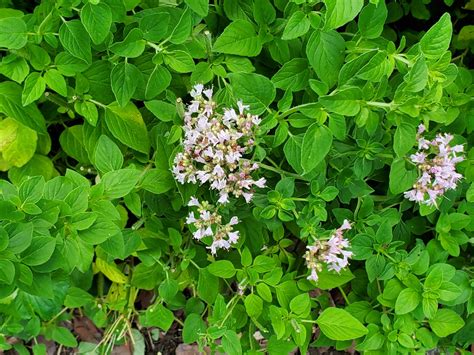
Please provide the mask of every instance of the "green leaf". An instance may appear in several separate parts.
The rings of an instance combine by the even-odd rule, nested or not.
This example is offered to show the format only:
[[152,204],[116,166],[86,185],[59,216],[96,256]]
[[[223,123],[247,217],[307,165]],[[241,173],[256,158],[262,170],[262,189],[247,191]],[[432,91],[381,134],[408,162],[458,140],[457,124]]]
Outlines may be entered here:
[[213,47],[213,51],[222,53],[251,57],[257,56],[262,50],[262,44],[252,24],[244,20],[236,20],[227,26],[222,33],[217,39]]
[[0,18],[0,47],[11,49],[15,50],[24,47],[27,43],[28,38],[26,32],[27,32],[27,28],[26,24],[22,18],[16,17],[9,17],[5,18]]
[[368,333],[367,328],[348,312],[339,308],[330,307],[324,310],[317,319],[317,323],[324,335],[331,339],[340,341],[356,339],[365,335]]
[[153,168],[155,169],[150,169],[144,174],[142,179],[140,182],[138,187],[151,192],[155,194],[161,194],[166,192],[176,186],[175,181],[170,171],[160,168]]
[[416,129],[414,125],[405,122],[401,122],[397,127],[393,141],[393,149],[398,157],[404,157],[413,147],[416,141]]
[[362,36],[371,39],[375,39],[379,37],[382,33],[387,16],[388,12],[384,1],[377,4],[370,3],[365,6],[362,10],[359,16],[358,25],[359,30]]
[[94,245],[100,244],[112,237],[120,233],[119,227],[112,221],[105,217],[99,216],[89,229],[82,230],[77,232],[80,238],[84,243]]
[[164,57],[165,64],[166,64],[172,69],[179,73],[185,73],[192,72],[195,68],[195,64],[193,59],[191,55],[183,50],[177,50],[166,54]]
[[98,117],[98,111],[96,106],[94,103],[85,101],[81,102],[77,101],[74,106],[78,114],[84,117],[89,124],[95,127],[97,125]]
[[418,175],[416,169],[410,170],[406,170],[406,163],[404,158],[398,158],[393,160],[390,170],[389,179],[389,185],[390,191],[394,194],[398,194],[408,190],[412,188],[412,186],[416,180]]
[[339,33],[335,31],[314,31],[308,41],[306,48],[306,54],[311,65],[320,79],[330,87],[332,87],[337,81],[339,72],[344,62],[345,41]]
[[417,290],[411,288],[407,288],[402,290],[397,298],[395,305],[395,313],[399,315],[406,314],[412,312],[419,304],[421,300],[420,295]]
[[271,80],[275,85],[275,87],[280,88],[286,90],[295,91],[299,91],[303,89],[307,86],[310,73],[308,69],[308,61],[305,59],[299,58],[295,58],[290,61],[284,64],[282,68],[273,76]]
[[28,176],[32,176],[41,175],[47,180],[51,179],[55,173],[53,164],[51,160],[47,157],[39,154],[35,154],[24,166],[20,167],[11,167],[8,173],[8,177],[11,181],[15,183],[19,183],[23,179]]
[[112,44],[109,48],[114,54],[124,57],[131,58],[135,58],[140,56],[144,51],[146,42],[143,38],[143,33],[139,28],[134,28],[128,33],[126,37],[123,41]]
[[364,0],[324,0],[326,7],[324,30],[329,30],[338,28],[344,25],[350,21],[354,19],[361,10],[364,4]]
[[460,296],[462,292],[462,289],[452,282],[443,282],[440,287],[439,290],[439,298],[443,301],[445,302],[449,302],[454,300]]
[[169,330],[174,321],[174,316],[173,312],[166,308],[161,304],[157,304],[150,307],[146,310],[144,320],[141,322],[142,326],[149,327],[158,327],[165,332]]
[[187,344],[193,343],[200,339],[202,333],[204,333],[206,329],[206,325],[204,321],[199,314],[193,313],[186,317],[183,328],[182,335],[183,342]]
[[69,127],[64,130],[60,136],[59,139],[62,149],[70,156],[79,162],[86,164],[89,164],[89,160],[88,155],[83,143],[84,139],[83,126],[81,125],[74,125],[76,126]]
[[245,307],[247,314],[251,317],[253,317],[257,318],[262,312],[263,308],[263,301],[260,297],[255,294],[250,294],[245,297],[244,302]]
[[331,149],[332,141],[332,133],[329,128],[318,123],[314,123],[307,130],[303,138],[301,153],[301,165],[303,168],[305,173],[307,173],[314,169],[318,164],[322,162]]
[[27,163],[33,156],[37,147],[37,133],[33,130],[14,120],[13,118],[8,117],[0,121],[0,153],[3,159],[10,165],[21,167]]
[[81,21],[83,25],[88,33],[94,44],[99,44],[103,42],[109,34],[112,23],[112,12],[110,8],[107,4],[102,2],[97,4],[93,4],[89,1],[81,10],[80,15]]
[[145,107],[155,115],[159,120],[166,122],[173,121],[176,115],[176,105],[171,104],[167,102],[159,100],[153,100],[145,102]]
[[301,149],[303,137],[299,136],[290,136],[287,141],[283,148],[286,159],[290,165],[295,171],[299,173],[303,173],[303,170],[301,166]]
[[94,164],[101,173],[104,174],[110,171],[118,170],[122,167],[124,159],[122,154],[119,148],[111,139],[104,135],[101,135],[97,141],[97,145],[94,151]]
[[104,191],[103,196],[110,199],[114,199],[122,197],[128,194],[136,186],[141,175],[141,171],[134,169],[118,169],[120,170],[110,171],[105,173],[100,182],[104,185]]
[[428,82],[428,68],[424,57],[420,57],[415,63],[408,73],[404,77],[404,79],[407,84],[404,90],[411,92],[418,92],[424,89]]
[[323,96],[320,97],[319,102],[327,109],[332,112],[343,115],[348,116],[355,116],[360,110],[360,105],[359,101],[362,97],[362,93],[360,89],[361,88],[351,87],[339,91],[334,94]]
[[236,272],[234,265],[230,261],[226,260],[221,260],[211,263],[207,268],[207,270],[212,274],[218,277],[225,278],[230,278],[234,276]]
[[444,13],[441,17],[423,36],[420,41],[420,48],[425,57],[429,59],[438,59],[448,50],[452,36],[452,27],[451,18],[449,13]]
[[393,237],[391,224],[390,223],[389,219],[384,219],[377,230],[376,235],[376,241],[381,244],[387,244],[391,242]]
[[237,100],[242,100],[245,105],[249,105],[252,113],[257,115],[263,113],[274,100],[276,93],[273,83],[266,77],[258,74],[248,73],[232,73],[227,76],[229,76],[234,94],[234,98]]
[[372,255],[366,259],[366,269],[369,280],[371,282],[381,275],[385,268],[386,262],[385,258],[383,256],[379,255]]
[[199,269],[199,276],[197,290],[198,294],[201,299],[209,304],[213,304],[216,298],[219,291],[218,284],[218,278],[213,275],[206,269]]
[[119,105],[123,107],[127,105],[134,94],[138,84],[137,78],[141,76],[141,73],[136,66],[127,62],[123,62],[118,64],[112,69],[111,76],[111,82],[112,90],[116,98]]
[[1,74],[19,83],[23,82],[23,81],[29,73],[30,68],[25,58],[12,54],[3,57],[0,63],[0,74]]
[[324,269],[318,273],[318,280],[317,285],[319,289],[325,290],[329,290],[343,285],[355,278],[352,272],[348,268],[344,268],[338,273],[333,271],[329,271]]
[[106,107],[105,116],[105,120],[108,128],[114,136],[116,138],[122,143],[136,150],[147,154],[150,146],[147,129],[140,112],[133,103],[129,103],[123,108],[114,103]]
[[437,336],[441,337],[445,337],[456,332],[462,328],[465,323],[461,317],[455,312],[449,309],[442,308],[438,310],[436,314],[433,318],[428,321],[433,331]]
[[46,71],[44,75],[44,79],[48,87],[65,97],[67,97],[67,86],[66,81],[62,74],[57,70],[55,69],[50,69]]
[[56,342],[67,347],[71,347],[73,348],[77,347],[78,344],[76,339],[72,333],[67,328],[63,327],[55,327],[53,330],[51,338]]
[[43,176],[36,176],[34,177],[30,177],[26,179],[22,182],[18,191],[18,195],[22,204],[29,203],[37,203],[42,197],[44,192],[45,182]]
[[146,85],[145,92],[145,99],[148,100],[152,99],[161,93],[170,85],[171,81],[171,75],[167,69],[164,66],[156,65],[153,71],[150,75]]
[[48,261],[51,257],[55,249],[56,243],[56,239],[51,237],[45,236],[35,236],[32,240],[31,244],[22,254],[21,258],[23,263],[30,266],[35,266],[43,264]]
[[423,297],[422,302],[422,306],[424,315],[429,319],[433,318],[435,316],[438,309],[438,300],[437,298],[433,298]]
[[264,283],[259,283],[256,287],[258,295],[264,300],[267,302],[271,302],[272,300],[272,294],[270,288]]
[[242,354],[242,350],[241,343],[240,339],[236,332],[232,330],[227,330],[223,335],[221,340],[222,346],[226,354]]
[[173,28],[169,37],[169,41],[174,44],[182,44],[190,37],[192,29],[192,12],[186,7],[184,11],[182,11],[180,16],[177,22],[172,22],[177,24]]
[[82,24],[79,20],[73,20],[71,21],[64,21],[59,30],[59,39],[64,48],[72,55],[77,58],[87,63],[91,63],[92,57],[89,35]]
[[253,11],[255,21],[260,25],[266,25],[270,24],[275,20],[276,14],[275,9],[272,4],[269,0],[262,0],[254,2]]
[[7,260],[0,260],[0,283],[9,285],[12,284],[15,277],[15,267],[13,263],[11,261]]
[[40,74],[36,72],[33,72],[26,78],[22,94],[22,106],[26,106],[40,98],[44,92],[46,87],[46,83],[44,78],[40,76]]
[[289,40],[297,38],[306,34],[310,27],[310,22],[306,14],[302,11],[297,11],[292,14],[288,21],[283,32],[282,39],[285,40]]
[[185,0],[185,3],[195,12],[200,16],[202,17],[206,17],[208,13],[209,7],[209,1],[207,0]]
[[116,283],[118,283],[122,284],[127,283],[128,279],[123,273],[123,272],[119,270],[115,263],[109,263],[101,258],[97,258],[95,261],[95,265],[98,271],[99,271],[105,275],[108,279]]
[[299,295],[292,299],[289,305],[291,311],[297,315],[298,315],[302,317],[308,316],[306,315],[309,314],[311,307],[311,301],[309,295],[306,293],[304,293]]
[[385,77],[390,75],[393,69],[393,63],[389,60],[385,51],[380,51],[372,57],[369,62],[357,71],[357,78],[365,80],[374,82],[378,82],[382,81]]
[[268,272],[272,271],[275,267],[275,260],[268,256],[262,255],[258,255],[254,260],[253,264],[252,269],[260,273]]
[[[200,62],[195,66],[195,70],[192,72],[191,77],[191,83],[196,83],[205,84],[212,80],[214,73],[212,69],[210,64],[206,62]],[[217,66],[212,68],[215,70]],[[217,67],[222,68],[220,65]]]
[[170,14],[163,12],[157,12],[145,16],[140,19],[139,26],[143,33],[143,38],[149,41],[158,42],[162,40],[165,36],[168,30],[168,26],[170,19]]

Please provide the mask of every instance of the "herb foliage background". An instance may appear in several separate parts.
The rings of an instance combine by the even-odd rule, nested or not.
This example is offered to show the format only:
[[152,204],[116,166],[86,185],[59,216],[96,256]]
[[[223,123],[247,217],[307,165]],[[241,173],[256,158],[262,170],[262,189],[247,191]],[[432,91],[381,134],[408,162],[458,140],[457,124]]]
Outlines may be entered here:
[[[474,1],[294,0],[231,0],[201,1],[112,0],[4,1],[0,1],[0,168],[3,178],[0,182],[0,349],[45,354],[44,338],[85,353],[108,353],[116,346],[127,344],[137,354],[163,347],[162,331],[175,336],[174,343],[194,343],[231,354],[254,353],[264,349],[271,354],[285,354],[295,349],[353,349],[370,354],[436,350],[465,352],[474,341],[473,248],[474,180],[472,138],[474,119],[472,61],[474,33],[469,17],[474,9]],[[234,198],[224,213],[238,216],[240,237],[237,246],[212,256],[203,243],[194,240],[185,223],[191,196],[216,200],[215,194],[204,186],[177,183],[170,172],[183,135],[183,114],[193,84],[212,86],[217,104],[230,108],[239,99],[261,118],[252,159],[260,162],[259,175],[266,178],[266,189],[258,189],[251,204]],[[408,157],[416,151],[418,125],[424,123],[431,138],[442,132],[454,134],[454,143],[463,145],[466,159],[456,169],[465,177],[433,207],[408,201],[402,194],[411,189],[419,173]],[[308,280],[304,257],[306,246],[331,233],[347,219],[353,224],[347,234],[353,254],[350,266],[339,273],[322,269],[317,283]],[[76,330],[76,321],[87,317],[99,331],[99,339],[85,339]]]

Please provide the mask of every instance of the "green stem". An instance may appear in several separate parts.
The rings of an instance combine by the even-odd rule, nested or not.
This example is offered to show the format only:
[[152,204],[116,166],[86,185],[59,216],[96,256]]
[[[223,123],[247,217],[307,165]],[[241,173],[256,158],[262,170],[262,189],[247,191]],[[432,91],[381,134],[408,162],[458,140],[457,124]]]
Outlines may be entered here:
[[351,304],[345,292],[341,286],[338,286],[338,288],[342,295],[347,305],[350,305]]
[[315,105],[315,103],[306,103],[294,107],[276,116],[277,119],[280,119],[288,116],[298,111],[302,108],[309,107]]
[[388,103],[375,101],[366,101],[365,104],[369,106],[381,108],[387,108],[391,110],[392,110],[394,104],[392,102]]
[[293,177],[296,179],[302,180],[305,181],[309,181],[305,178],[300,176],[300,175],[285,171],[262,163],[259,163],[259,167],[263,168],[263,169],[275,172],[281,175],[285,175],[288,176]]
[[54,94],[50,92],[46,92],[44,95],[46,99],[54,103],[59,106],[63,107],[69,110],[73,110],[73,107],[70,106],[68,102]]

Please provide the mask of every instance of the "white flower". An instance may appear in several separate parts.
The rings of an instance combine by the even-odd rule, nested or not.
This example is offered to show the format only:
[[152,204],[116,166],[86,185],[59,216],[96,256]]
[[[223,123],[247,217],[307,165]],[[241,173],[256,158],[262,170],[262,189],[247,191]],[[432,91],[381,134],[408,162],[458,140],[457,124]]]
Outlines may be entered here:
[[190,199],[189,203],[188,201],[188,205],[189,207],[196,206],[200,206],[200,204],[197,198],[196,198],[192,196]]
[[247,203],[248,203],[252,200],[253,196],[253,193],[251,193],[243,192],[242,195]]
[[190,212],[186,220],[186,224],[192,224],[196,222],[197,221],[195,217],[194,212]]
[[263,178],[261,178],[255,182],[254,181],[254,185],[260,188],[264,188],[266,183],[266,179],[262,177]]
[[248,105],[244,105],[242,101],[240,100],[238,101],[237,102],[237,107],[238,105],[240,115],[243,115],[245,110],[246,110],[250,107]]
[[310,271],[309,280],[318,281],[318,273],[323,269],[323,265],[325,265],[329,271],[334,271],[339,272],[349,264],[349,259],[353,255],[351,251],[347,250],[350,246],[349,240],[343,237],[344,231],[351,229],[351,224],[348,220],[344,220],[342,225],[336,229],[334,233],[329,240],[318,240],[312,245],[307,246],[307,251],[305,254],[306,265]]
[[225,204],[229,202],[228,193],[226,192],[222,192],[221,191],[220,196],[218,200],[218,203],[223,204]]
[[343,231],[344,230],[349,230],[351,229],[351,225],[349,221],[346,219],[344,219],[343,223],[339,229],[339,230]]
[[207,89],[203,91],[209,101],[210,100],[212,99],[213,92],[212,88],[208,89]]
[[239,222],[238,217],[234,216],[233,216],[230,221],[229,224],[230,226],[235,225],[237,225]]
[[450,134],[438,134],[434,139],[430,141],[421,136],[426,128],[420,126],[417,137],[418,141],[418,152],[410,156],[411,161],[416,164],[421,174],[413,189],[404,193],[404,197],[410,200],[432,206],[437,206],[436,199],[443,196],[446,191],[457,187],[457,183],[463,176],[455,171],[456,164],[464,160],[463,155],[457,155],[462,153],[464,149],[462,145],[456,145],[452,147],[449,144],[454,137]]
[[196,98],[201,95],[202,92],[204,87],[202,84],[196,84],[191,91],[190,94],[193,98]]
[[233,231],[235,232],[230,232],[228,235],[228,239],[231,244],[236,244],[239,238],[239,231]]
[[194,98],[188,106],[185,116],[183,147],[184,151],[176,155],[172,171],[179,183],[209,183],[212,189],[219,191],[219,203],[223,204],[228,203],[231,195],[238,197],[243,196],[249,203],[253,195],[255,188],[261,188],[265,186],[265,179],[254,180],[252,173],[258,169],[258,164],[244,159],[244,155],[251,152],[254,141],[254,127],[261,121],[258,117],[247,112],[248,106],[238,101],[238,113],[232,108],[224,108],[222,115],[215,110],[216,104],[212,100],[212,89],[205,89],[202,84],[198,84],[193,87],[190,94]]

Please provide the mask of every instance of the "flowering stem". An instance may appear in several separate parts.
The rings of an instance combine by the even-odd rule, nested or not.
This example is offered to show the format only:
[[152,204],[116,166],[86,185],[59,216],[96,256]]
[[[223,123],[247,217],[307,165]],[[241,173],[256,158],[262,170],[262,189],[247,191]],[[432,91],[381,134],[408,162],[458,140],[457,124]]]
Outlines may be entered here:
[[259,167],[260,167],[267,170],[275,172],[281,175],[285,175],[287,176],[294,177],[295,179],[304,180],[302,181],[307,181],[309,180],[305,178],[300,176],[300,175],[285,171],[282,170],[278,168],[272,167],[272,166],[261,163],[259,163]]

